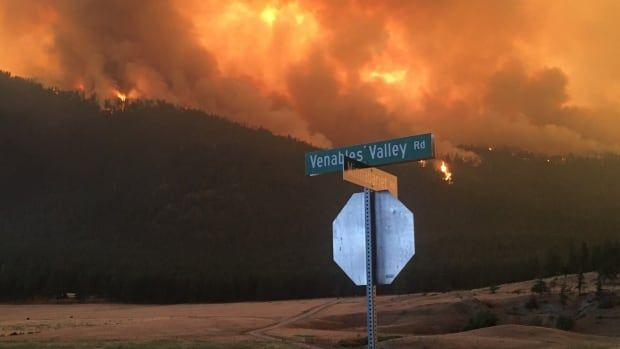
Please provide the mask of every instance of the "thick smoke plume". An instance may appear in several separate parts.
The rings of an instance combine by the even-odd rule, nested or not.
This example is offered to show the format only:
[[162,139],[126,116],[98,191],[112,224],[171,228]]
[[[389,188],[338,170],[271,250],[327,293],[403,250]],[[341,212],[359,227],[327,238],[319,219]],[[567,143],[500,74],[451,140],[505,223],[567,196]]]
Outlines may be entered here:
[[459,149],[457,145],[509,146],[546,154],[620,153],[620,49],[619,2],[614,0],[590,2],[488,1],[223,1],[157,0],[141,1],[107,0],[7,0],[0,2],[0,68],[56,86],[97,93],[101,98],[115,98],[120,93],[131,98],[154,98],[203,109],[251,125],[266,127],[279,134],[289,134],[321,146],[355,143],[428,131],[436,133],[440,153],[476,158],[474,154]]

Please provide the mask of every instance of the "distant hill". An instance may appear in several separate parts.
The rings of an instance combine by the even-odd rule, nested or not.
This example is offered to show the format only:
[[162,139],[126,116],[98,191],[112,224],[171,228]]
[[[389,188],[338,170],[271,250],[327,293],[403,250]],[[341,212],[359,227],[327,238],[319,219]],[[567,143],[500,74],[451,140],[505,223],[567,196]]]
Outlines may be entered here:
[[[354,294],[357,290],[331,260],[331,221],[357,187],[343,182],[337,174],[305,178],[303,154],[313,148],[296,140],[245,127],[199,111],[180,108],[163,102],[138,100],[101,111],[98,100],[76,92],[58,91],[2,72],[0,80],[0,301],[55,297],[66,292],[130,302],[172,302],[291,298]],[[511,150],[477,150],[483,162],[475,166],[452,159],[455,182],[448,186],[432,168],[410,163],[386,168],[399,176],[399,197],[416,216],[416,256],[393,285],[379,292],[403,292],[465,288],[530,278],[566,269],[569,246],[591,245],[619,237],[620,157],[611,155],[600,158],[548,158]]]

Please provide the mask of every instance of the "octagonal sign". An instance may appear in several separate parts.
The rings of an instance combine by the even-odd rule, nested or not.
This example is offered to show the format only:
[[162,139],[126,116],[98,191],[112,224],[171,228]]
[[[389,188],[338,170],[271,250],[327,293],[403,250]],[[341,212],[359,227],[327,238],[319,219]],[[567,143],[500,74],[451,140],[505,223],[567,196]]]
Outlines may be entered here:
[[[377,283],[382,284],[390,284],[413,256],[415,251],[414,234],[414,222],[413,213],[401,202],[386,191],[375,192],[375,221],[376,233]],[[354,193],[333,222],[333,252],[334,260],[353,282],[357,285],[366,285],[366,259],[364,209],[364,193]]]
[[333,256],[334,260],[339,266],[356,285],[366,285],[365,233],[365,224],[364,217],[365,213],[364,204],[364,193],[354,193],[333,222]]

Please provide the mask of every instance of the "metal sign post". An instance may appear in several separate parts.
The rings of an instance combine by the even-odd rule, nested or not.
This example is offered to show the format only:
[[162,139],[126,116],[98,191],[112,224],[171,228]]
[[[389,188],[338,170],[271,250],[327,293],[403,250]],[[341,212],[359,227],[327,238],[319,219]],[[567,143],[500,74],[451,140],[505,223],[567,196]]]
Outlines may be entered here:
[[306,175],[317,175],[330,172],[342,171],[343,179],[364,187],[363,193],[354,193],[333,222],[333,259],[355,284],[366,287],[368,349],[377,348],[376,284],[391,284],[415,253],[414,226],[414,215],[402,202],[397,199],[398,185],[397,177],[372,166],[434,158],[434,145],[432,133],[395,139],[328,150],[322,150],[306,153]]
[[368,349],[375,349],[377,344],[376,331],[376,310],[375,306],[376,288],[376,234],[374,214],[375,210],[375,192],[365,187],[364,192],[365,220],[366,256],[366,288],[367,310],[367,327]]

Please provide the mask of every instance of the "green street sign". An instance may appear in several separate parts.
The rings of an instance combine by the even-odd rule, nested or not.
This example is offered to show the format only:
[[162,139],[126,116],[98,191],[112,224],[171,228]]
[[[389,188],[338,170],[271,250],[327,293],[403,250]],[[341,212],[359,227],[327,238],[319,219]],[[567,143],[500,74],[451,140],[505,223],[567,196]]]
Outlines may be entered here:
[[434,146],[433,137],[431,133],[406,137],[370,143],[325,150],[313,151],[305,154],[305,174],[310,176],[333,172],[341,172],[343,169],[343,164],[346,157],[359,161],[369,166],[377,166],[404,162],[415,161],[434,158]]

